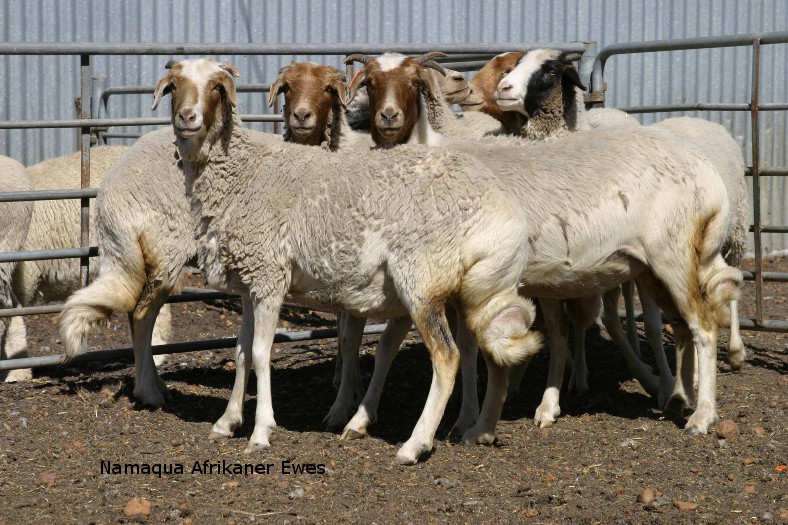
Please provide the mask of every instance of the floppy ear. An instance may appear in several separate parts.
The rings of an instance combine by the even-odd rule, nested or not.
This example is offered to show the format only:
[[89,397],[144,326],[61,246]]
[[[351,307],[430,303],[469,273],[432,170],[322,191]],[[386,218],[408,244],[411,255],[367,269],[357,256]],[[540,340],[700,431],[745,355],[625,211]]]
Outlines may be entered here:
[[275,81],[270,88],[268,100],[268,104],[269,108],[273,107],[275,99],[285,86],[285,73],[289,66],[284,66],[279,70],[279,75]]
[[354,98],[358,89],[363,85],[366,80],[366,74],[362,68],[356,73],[349,86],[349,94],[346,100],[346,104],[351,102]]
[[335,77],[332,83],[332,87],[337,94],[338,99],[342,107],[346,107],[348,102],[346,94],[347,92],[346,81],[346,77],[343,73],[339,72]]
[[234,79],[229,74],[221,74],[220,82],[222,85],[228,101],[233,107],[237,107],[237,96]]
[[562,82],[565,81],[572,85],[577,87],[584,91],[587,91],[587,88],[583,84],[576,69],[570,64],[562,64]]
[[437,83],[432,74],[425,68],[420,72],[420,78],[422,82],[422,92],[433,100],[437,100],[438,96],[438,89]]
[[163,96],[170,93],[173,87],[173,79],[169,73],[159,80],[153,94],[154,100],[151,110],[156,110],[159,104],[162,97]]

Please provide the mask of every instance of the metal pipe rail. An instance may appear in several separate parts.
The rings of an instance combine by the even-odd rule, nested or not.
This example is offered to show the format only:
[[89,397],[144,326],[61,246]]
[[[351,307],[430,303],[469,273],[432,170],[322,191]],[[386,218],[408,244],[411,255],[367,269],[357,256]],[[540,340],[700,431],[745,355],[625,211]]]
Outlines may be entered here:
[[[749,111],[751,115],[752,147],[752,166],[749,170],[753,180],[753,223],[751,230],[754,234],[755,270],[752,274],[755,283],[756,307],[756,317],[751,321],[756,329],[780,329],[788,326],[787,321],[771,320],[767,323],[764,315],[763,292],[764,277],[762,255],[762,234],[771,232],[776,233],[786,233],[788,229],[783,226],[775,225],[764,226],[761,221],[760,178],[761,174],[759,141],[760,143],[759,111],[771,111],[788,109],[788,104],[773,103],[767,104],[760,104],[760,66],[762,45],[788,44],[788,31],[713,37],[706,37],[632,43],[610,45],[599,52],[594,62],[590,85],[591,91],[589,98],[595,106],[604,106],[606,85],[604,81],[605,66],[609,58],[615,55],[654,52],[748,46],[752,48],[751,99],[749,104],[666,104],[625,108],[637,113],[706,110],[737,111]],[[778,175],[785,175],[784,168],[779,168],[773,172]],[[778,282],[783,282],[784,275],[779,274]]]

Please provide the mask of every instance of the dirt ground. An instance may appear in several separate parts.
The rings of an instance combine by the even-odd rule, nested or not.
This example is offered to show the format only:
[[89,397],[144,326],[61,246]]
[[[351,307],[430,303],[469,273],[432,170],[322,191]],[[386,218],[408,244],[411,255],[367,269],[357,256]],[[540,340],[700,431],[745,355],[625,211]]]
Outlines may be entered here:
[[[548,361],[543,352],[530,367],[518,396],[506,405],[494,447],[464,446],[446,438],[460,406],[456,395],[450,403],[431,456],[413,468],[394,463],[395,450],[408,438],[423,407],[432,374],[427,355],[415,332],[407,341],[392,369],[379,411],[379,420],[365,440],[343,441],[320,425],[333,400],[333,340],[275,345],[273,391],[277,427],[269,450],[249,457],[242,452],[252,430],[255,399],[247,395],[245,423],[233,439],[216,442],[206,440],[212,423],[224,412],[235,370],[230,351],[181,353],[159,369],[173,396],[166,410],[148,410],[132,400],[133,370],[129,363],[89,363],[81,368],[37,370],[33,382],[0,385],[0,523],[123,523],[226,524],[262,521],[274,523],[701,523],[788,522],[788,334],[743,332],[749,358],[742,372],[732,373],[723,358],[727,337],[721,335],[718,368],[718,412],[731,428],[724,435],[683,436],[681,420],[664,418],[652,399],[627,375],[625,364],[605,333],[594,328],[587,337],[591,391],[583,397],[562,394],[562,415],[552,429],[536,429],[531,420],[545,385]],[[233,303],[174,305],[174,342],[235,335],[241,321]],[[60,354],[55,315],[29,319],[28,332],[32,355]],[[126,317],[115,315],[110,327],[91,339],[90,348],[116,348],[130,345]],[[765,303],[768,318],[788,320],[787,284],[766,284]],[[293,329],[333,326],[332,316],[288,310],[281,325]],[[206,464],[263,464],[262,473],[231,474]],[[372,373],[375,337],[366,337],[362,364],[366,382]],[[740,315],[754,316],[754,285],[745,283]],[[106,463],[140,465],[141,473],[101,473]],[[788,272],[788,258],[767,261],[766,270]],[[313,464],[312,472],[294,473],[293,465]],[[670,351],[673,342],[666,331],[665,339]],[[485,378],[479,380],[481,397]]]

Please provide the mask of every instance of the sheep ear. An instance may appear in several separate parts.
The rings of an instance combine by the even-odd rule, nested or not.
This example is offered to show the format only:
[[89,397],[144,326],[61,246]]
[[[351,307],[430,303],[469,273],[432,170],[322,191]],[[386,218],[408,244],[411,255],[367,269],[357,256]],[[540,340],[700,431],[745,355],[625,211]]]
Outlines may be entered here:
[[332,84],[333,89],[336,91],[338,99],[342,107],[346,107],[348,102],[347,95],[346,78],[344,74],[340,73],[335,78]]
[[224,91],[228,100],[233,107],[237,107],[237,94],[234,80],[227,75],[223,75],[220,81],[224,89]]
[[439,88],[435,79],[431,73],[427,69],[423,69],[420,75],[421,80],[423,85],[422,88],[423,93],[428,96],[433,100],[438,100],[438,92]]
[[159,80],[153,94],[154,100],[151,110],[156,110],[161,100],[162,96],[168,94],[172,91],[173,85],[173,78],[169,74]]
[[235,78],[240,77],[240,73],[236,67],[231,64],[226,62],[218,63],[218,67],[222,69],[228,73]]
[[354,98],[359,88],[363,85],[366,80],[366,75],[362,69],[356,73],[349,86],[349,94],[346,100],[346,104],[349,104]]
[[268,104],[269,108],[273,106],[276,98],[286,84],[284,76],[285,66],[280,70],[280,74],[270,88],[268,100]]
[[584,91],[588,91],[586,87],[582,82],[576,69],[570,64],[566,65],[562,65],[562,79],[565,79],[568,83],[577,87]]

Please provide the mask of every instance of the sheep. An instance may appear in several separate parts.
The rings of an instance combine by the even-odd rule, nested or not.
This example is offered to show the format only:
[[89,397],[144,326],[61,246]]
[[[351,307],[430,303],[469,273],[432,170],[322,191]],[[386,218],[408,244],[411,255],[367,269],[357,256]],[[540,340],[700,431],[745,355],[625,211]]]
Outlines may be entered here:
[[236,113],[235,66],[201,59],[167,63],[169,73],[158,82],[154,95],[154,110],[165,93],[172,93],[172,121],[196,230],[198,257],[211,286],[243,295],[247,319],[253,319],[239,337],[244,341],[238,354],[236,379],[227,410],[212,429],[211,437],[230,436],[241,422],[243,398],[252,358],[259,383],[255,427],[246,450],[250,453],[269,446],[269,431],[275,426],[270,392],[270,353],[278,312],[285,295],[308,307],[337,308],[361,316],[411,316],[430,350],[434,366],[433,382],[424,411],[410,439],[398,451],[397,460],[411,465],[432,448],[433,438],[450,393],[459,358],[443,312],[447,301],[455,302],[481,348],[499,388],[486,400],[483,412],[495,423],[505,394],[506,368],[538,351],[541,338],[529,330],[534,306],[516,293],[527,255],[527,230],[518,206],[505,194],[494,176],[470,156],[416,146],[397,151],[380,150],[336,155],[318,148],[280,142],[243,127]]
[[[398,90],[399,100],[390,96],[382,80],[393,79],[409,86],[422,74],[409,57],[387,57],[384,70],[378,60],[370,61],[351,83],[351,95],[362,83],[368,86],[374,125],[383,127],[383,132],[371,134],[379,145],[389,145],[391,138],[445,144],[481,159],[519,200],[532,225],[528,270],[524,276],[524,295],[560,299],[603,292],[636,276],[671,318],[677,338],[677,362],[682,363],[685,348],[697,343],[700,360],[698,405],[685,427],[687,433],[706,432],[716,420],[716,371],[711,361],[716,352],[717,319],[724,309],[724,303],[736,297],[742,278],[739,271],[728,266],[719,254],[727,227],[729,206],[725,188],[716,169],[705,156],[675,143],[675,136],[666,130],[641,128],[601,129],[592,133],[572,133],[555,142],[536,142],[523,149],[443,138],[427,129],[426,117],[412,90]],[[534,420],[541,426],[551,425],[559,413],[558,398],[567,351],[555,316],[545,315],[551,351],[551,370],[548,388]],[[673,392],[670,406],[677,409],[691,402],[680,375]],[[478,441],[482,420],[465,434],[464,441]],[[628,344],[623,336],[611,331],[619,346]],[[566,193],[569,203],[555,199],[556,193]],[[610,223],[626,225],[618,231],[610,232]],[[375,104],[378,99],[387,101],[385,112]],[[545,310],[556,312],[555,304]]]
[[[0,202],[0,253],[18,251],[22,248],[29,229],[33,210],[33,202]],[[17,317],[2,317],[0,321],[0,359],[9,359],[26,357],[25,328],[21,318]],[[33,189],[32,182],[24,166],[10,158],[0,155],[0,192],[8,192],[29,191]],[[18,301],[13,291],[13,275],[17,263],[0,263],[0,308],[10,308],[17,305]],[[29,368],[7,371],[0,371],[0,381],[13,382],[32,378],[32,372]]]
[[135,356],[135,396],[147,405],[157,407],[166,406],[167,389],[156,373],[156,361],[151,354],[151,344],[160,344],[169,338],[169,308],[164,302],[172,291],[178,289],[181,270],[196,253],[188,201],[183,192],[182,175],[174,155],[171,129],[163,128],[144,135],[133,145],[124,150],[108,172],[100,187],[95,201],[94,226],[99,252],[99,276],[89,286],[74,293],[67,300],[59,322],[59,331],[67,356],[80,351],[82,341],[88,331],[105,323],[113,311],[128,312]]

